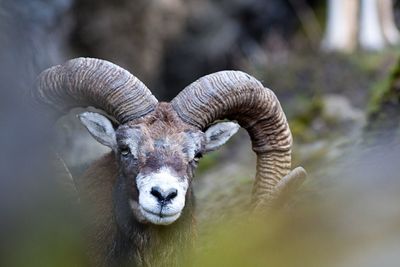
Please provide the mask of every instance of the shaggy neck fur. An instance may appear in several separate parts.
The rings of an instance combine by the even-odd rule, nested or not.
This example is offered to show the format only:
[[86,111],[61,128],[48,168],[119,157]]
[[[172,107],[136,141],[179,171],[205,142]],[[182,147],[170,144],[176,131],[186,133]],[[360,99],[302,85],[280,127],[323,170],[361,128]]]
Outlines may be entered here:
[[[88,226],[89,246],[89,257],[94,260],[93,266],[182,266],[189,251],[191,251],[194,233],[193,204],[193,196],[190,184],[186,195],[185,206],[179,219],[171,225],[164,226],[145,223],[140,223],[134,215],[129,203],[131,191],[122,170],[113,152],[108,154],[91,166],[84,176],[78,182],[78,188],[80,192],[81,198],[87,209]],[[154,112],[145,117],[129,123],[129,125],[144,125],[150,129],[147,133],[152,141],[166,135],[178,139],[179,134],[186,129],[192,129],[192,127],[182,122],[177,116],[168,103],[160,103]],[[176,140],[178,144],[184,140]],[[177,150],[175,154],[182,153]]]
[[192,246],[194,231],[193,206],[193,195],[190,188],[187,195],[185,208],[180,218],[170,226],[160,226],[148,224],[142,224],[136,221],[129,206],[125,186],[120,176],[118,177],[118,169],[114,154],[110,153],[101,159],[88,170],[86,174],[79,182],[80,194],[85,197],[81,200],[88,209],[89,243],[89,257],[94,260],[93,266],[177,266],[183,263]]

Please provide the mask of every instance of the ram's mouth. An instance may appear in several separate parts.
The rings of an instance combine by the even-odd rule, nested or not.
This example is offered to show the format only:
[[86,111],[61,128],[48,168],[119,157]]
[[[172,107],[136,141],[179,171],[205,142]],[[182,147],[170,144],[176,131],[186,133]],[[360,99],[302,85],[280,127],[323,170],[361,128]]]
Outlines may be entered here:
[[172,212],[169,213],[161,210],[160,208],[160,211],[159,212],[155,212],[146,208],[142,206],[141,205],[142,210],[146,212],[147,213],[157,216],[161,217],[162,218],[167,217],[171,217],[175,216],[181,212],[170,213]]
[[159,212],[155,212],[152,210],[147,209],[141,206],[140,205],[140,210],[145,219],[151,223],[161,225],[168,225],[176,221],[179,217],[181,213],[181,212],[172,213],[170,212],[163,212],[161,208]]
[[136,218],[142,223],[151,223],[159,225],[168,225],[174,222],[180,217],[181,213],[181,211],[173,213],[161,209],[157,212],[154,211],[144,207],[140,205],[137,201],[131,200],[130,199],[129,203],[133,212],[134,213]]

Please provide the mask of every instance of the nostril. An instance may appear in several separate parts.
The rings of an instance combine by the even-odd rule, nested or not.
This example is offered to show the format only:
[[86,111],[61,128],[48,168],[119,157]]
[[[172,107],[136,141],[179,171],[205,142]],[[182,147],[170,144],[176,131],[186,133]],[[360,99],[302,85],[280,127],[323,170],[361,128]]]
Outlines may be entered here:
[[160,187],[156,186],[154,187],[152,187],[150,193],[160,202],[164,204],[169,201],[170,201],[176,197],[178,192],[176,191],[178,190],[173,188],[166,191],[163,191]]
[[161,188],[160,188],[156,186],[157,187],[152,187],[151,190],[151,192],[150,192],[153,196],[157,198],[158,201],[163,201],[165,199],[162,193]]
[[177,195],[177,189],[171,189],[167,191],[165,195],[166,195],[166,201],[168,201],[174,199]]

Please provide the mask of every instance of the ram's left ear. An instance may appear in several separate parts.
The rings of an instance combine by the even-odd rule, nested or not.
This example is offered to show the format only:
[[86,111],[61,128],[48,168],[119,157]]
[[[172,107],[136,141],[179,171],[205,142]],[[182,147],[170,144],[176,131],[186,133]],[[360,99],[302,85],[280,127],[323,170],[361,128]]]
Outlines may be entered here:
[[223,145],[237,132],[240,127],[237,123],[231,122],[222,122],[220,123],[214,124],[205,131],[205,136],[206,140],[203,152],[207,152],[212,151],[217,149]]

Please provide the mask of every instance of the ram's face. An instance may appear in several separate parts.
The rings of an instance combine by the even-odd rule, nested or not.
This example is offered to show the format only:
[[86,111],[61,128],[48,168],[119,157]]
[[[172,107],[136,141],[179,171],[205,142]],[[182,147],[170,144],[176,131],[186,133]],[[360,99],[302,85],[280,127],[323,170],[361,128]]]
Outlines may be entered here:
[[193,172],[197,165],[198,159],[202,150],[204,135],[201,131],[191,131],[175,132],[167,128],[156,128],[139,125],[131,126],[121,126],[117,131],[117,144],[118,148],[117,153],[119,158],[121,169],[126,180],[128,187],[130,199],[129,199],[132,209],[140,214],[146,221],[156,224],[169,224],[178,219],[185,205],[186,196],[193,176]]
[[183,124],[166,123],[161,120],[156,123],[129,124],[120,126],[115,130],[107,119],[97,113],[84,113],[81,117],[82,121],[94,137],[102,143],[110,146],[114,151],[119,162],[120,170],[125,183],[130,207],[137,220],[144,223],[151,223],[161,225],[169,225],[178,219],[183,211],[195,169],[198,161],[202,154],[218,148],[223,144],[238,130],[239,126],[235,123],[229,122],[219,123],[211,127],[205,132],[191,128],[185,128]]

